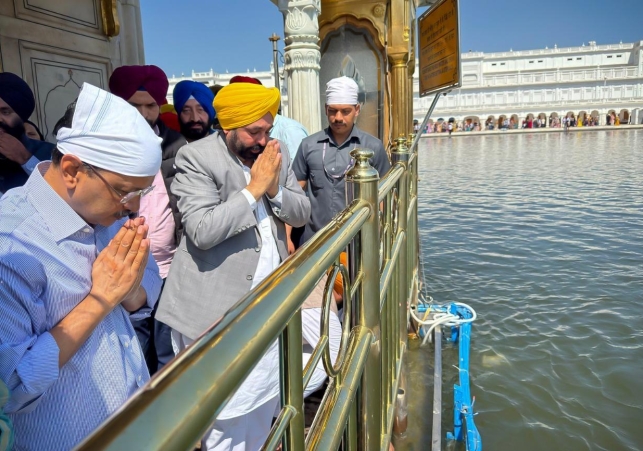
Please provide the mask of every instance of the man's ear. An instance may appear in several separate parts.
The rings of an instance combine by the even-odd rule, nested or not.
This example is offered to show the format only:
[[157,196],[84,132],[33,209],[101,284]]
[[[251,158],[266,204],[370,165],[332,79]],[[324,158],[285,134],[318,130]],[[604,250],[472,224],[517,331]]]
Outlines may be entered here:
[[361,111],[361,104],[357,104],[356,107],[356,117],[359,116],[359,115]]
[[72,190],[77,187],[79,180],[79,175],[84,173],[82,161],[77,157],[73,155],[63,155],[60,162],[60,170],[62,178],[66,188]]

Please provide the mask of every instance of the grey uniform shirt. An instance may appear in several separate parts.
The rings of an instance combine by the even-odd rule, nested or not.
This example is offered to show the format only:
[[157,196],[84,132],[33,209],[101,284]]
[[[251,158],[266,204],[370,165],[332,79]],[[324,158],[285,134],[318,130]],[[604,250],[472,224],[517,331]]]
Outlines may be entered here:
[[[302,141],[293,163],[293,169],[298,181],[307,181],[306,193],[311,203],[311,217],[306,225],[302,239],[302,243],[308,240],[318,231],[326,225],[340,212],[346,207],[345,194],[345,173],[351,162],[350,152],[355,148],[365,148],[374,151],[374,156],[370,162],[373,167],[377,169],[381,178],[390,169],[390,163],[382,142],[378,139],[354,126],[350,136],[341,146],[337,146],[328,128],[306,138]],[[324,145],[326,149],[323,161]]]

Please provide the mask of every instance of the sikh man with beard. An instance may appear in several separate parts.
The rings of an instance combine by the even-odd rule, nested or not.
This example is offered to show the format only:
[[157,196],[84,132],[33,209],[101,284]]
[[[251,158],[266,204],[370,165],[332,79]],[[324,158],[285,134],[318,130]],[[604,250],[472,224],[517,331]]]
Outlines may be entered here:
[[173,93],[173,99],[178,118],[181,133],[189,143],[196,141],[214,133],[212,126],[215,119],[215,111],[213,106],[214,94],[207,86],[201,83],[188,80],[180,81],[174,88]]
[[[156,174],[153,184],[156,188],[149,195],[141,199],[139,214],[145,217],[151,243],[151,252],[159,268],[161,278],[165,280],[169,271],[171,262],[182,233],[181,217],[178,209],[176,196],[172,195],[170,187],[176,172],[174,165],[177,152],[187,142],[179,133],[169,128],[160,119],[160,105],[166,102],[165,97],[168,91],[169,83],[166,75],[159,67],[152,65],[122,66],[114,70],[109,81],[110,91],[136,108],[154,131],[162,140],[160,149],[162,161],[160,171]],[[170,335],[171,331],[169,327],[155,319],[156,306],[151,316],[132,322],[144,353],[149,372],[153,374],[160,369],[174,357]]]
[[[156,318],[171,326],[173,343],[177,352],[185,348],[227,312],[231,307],[275,269],[287,255],[285,223],[298,227],[305,224],[310,214],[310,204],[291,169],[289,156],[277,140],[270,140],[269,134],[279,106],[280,96],[278,89],[247,83],[235,83],[222,88],[213,103],[223,131],[182,147],[176,159],[177,173],[171,189],[178,198],[185,232],[173,261]],[[268,435],[279,395],[279,370],[278,347],[275,341],[217,417],[212,429],[203,440],[203,449],[221,451],[258,451]]]
[[0,73],[0,195],[10,189],[23,185],[37,164],[42,161],[51,159],[51,153],[54,145],[45,141],[41,141],[27,137],[24,125],[35,109],[35,101],[33,93],[27,83],[13,73]]

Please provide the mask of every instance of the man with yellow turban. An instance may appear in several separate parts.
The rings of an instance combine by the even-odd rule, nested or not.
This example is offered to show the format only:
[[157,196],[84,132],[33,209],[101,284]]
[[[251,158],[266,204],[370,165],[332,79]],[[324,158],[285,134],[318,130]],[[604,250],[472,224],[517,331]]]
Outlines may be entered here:
[[[310,214],[310,205],[290,166],[290,157],[277,140],[270,140],[269,135],[280,101],[279,90],[248,83],[235,83],[222,88],[214,100],[214,107],[223,130],[184,146],[179,152],[175,161],[177,171],[171,190],[179,199],[178,206],[182,216],[184,234],[173,261],[160,302],[157,318],[171,327],[173,344],[177,352],[188,346],[279,265],[288,256],[285,223],[297,227],[305,224]],[[209,450],[252,451],[260,449],[269,432],[279,393],[279,364],[277,344],[273,344],[217,417],[212,429],[203,440],[202,448]]]

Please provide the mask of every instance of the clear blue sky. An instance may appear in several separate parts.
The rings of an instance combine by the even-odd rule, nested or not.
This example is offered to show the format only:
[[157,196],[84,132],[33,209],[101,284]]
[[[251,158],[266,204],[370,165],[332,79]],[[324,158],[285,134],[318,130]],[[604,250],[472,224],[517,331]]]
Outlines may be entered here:
[[[270,0],[141,0],[146,63],[159,65],[169,76],[212,69],[218,72],[240,72],[249,69],[268,70],[272,55],[272,48],[268,38],[274,31],[283,38],[283,16]],[[487,52],[544,48],[556,44],[560,47],[574,46],[594,40],[603,44],[643,40],[643,0],[544,0],[536,1],[504,0],[461,0],[461,47],[463,52],[470,50]],[[283,39],[279,45],[283,51]]]

